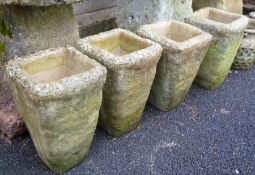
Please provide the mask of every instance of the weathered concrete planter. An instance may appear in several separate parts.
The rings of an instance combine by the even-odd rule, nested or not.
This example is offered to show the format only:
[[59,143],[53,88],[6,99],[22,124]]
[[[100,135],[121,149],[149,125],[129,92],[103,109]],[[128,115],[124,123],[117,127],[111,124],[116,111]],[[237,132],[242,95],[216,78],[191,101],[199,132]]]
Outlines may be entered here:
[[251,68],[255,60],[255,19],[250,19],[246,31],[245,29],[245,34],[242,42],[241,47],[240,47],[232,67],[236,69],[247,69]]
[[193,25],[198,27],[207,32],[213,35],[213,41],[200,67],[200,69],[196,78],[195,83],[207,89],[212,90],[216,89],[223,83],[227,76],[234,60],[235,56],[242,41],[244,31],[248,22],[248,18],[237,14],[226,12],[222,10],[213,8],[204,8],[194,13],[189,17],[185,19],[186,22]]
[[149,25],[142,26],[138,31],[138,34],[142,36],[150,39],[160,44],[163,48],[163,53],[157,67],[157,71],[156,76],[154,81],[149,99],[150,103],[161,110],[167,111],[172,109],[181,103],[184,99],[189,90],[190,87],[197,74],[200,65],[210,45],[212,37],[211,35],[206,33],[199,29],[187,24],[180,22],[172,20],[167,22],[161,22]]
[[129,132],[138,126],[143,111],[147,100],[156,71],[156,66],[161,54],[162,50],[161,46],[146,39],[143,39],[132,33],[122,29],[117,29],[110,31],[82,39],[77,42],[77,48],[86,54],[95,59],[108,68],[108,74],[103,95],[103,101],[100,112],[99,125],[108,133],[113,136],[117,137]]
[[195,10],[199,10],[201,8],[208,7],[212,7],[222,9],[230,12],[242,14],[243,10],[243,0],[193,0],[193,9]]
[[97,123],[102,97],[102,90],[104,82],[106,78],[106,69],[96,62],[71,47],[63,48],[53,49],[23,58],[18,58],[8,63],[6,69],[9,84],[13,92],[17,107],[29,131],[37,151],[41,158],[51,170],[57,173],[61,173],[68,170],[83,160],[89,149]]

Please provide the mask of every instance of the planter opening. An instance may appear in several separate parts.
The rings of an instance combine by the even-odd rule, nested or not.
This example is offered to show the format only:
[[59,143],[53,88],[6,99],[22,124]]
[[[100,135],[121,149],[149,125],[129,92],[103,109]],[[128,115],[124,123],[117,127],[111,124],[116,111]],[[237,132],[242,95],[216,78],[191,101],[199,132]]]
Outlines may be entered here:
[[139,50],[144,49],[150,46],[151,45],[142,42],[135,38],[132,38],[126,34],[122,32],[118,32],[120,33],[116,33],[113,35],[107,35],[93,39],[90,42],[90,44],[100,49],[110,52],[115,55],[120,56],[126,55],[130,53],[135,52]]
[[223,12],[225,11],[221,11],[209,8],[207,8],[203,10],[198,13],[199,17],[203,18],[217,22],[225,24],[229,24],[235,21],[241,17],[239,16],[234,14],[228,13]]
[[171,22],[161,23],[151,24],[153,25],[148,26],[148,30],[149,30],[152,32],[156,33],[156,34],[174,41],[179,42],[183,42],[199,35],[203,33],[201,31],[186,25],[178,22],[172,21]]
[[27,63],[25,63],[21,64],[21,65],[26,72],[32,77],[32,79],[39,81],[43,83],[51,83],[67,77],[85,72],[91,69],[93,66],[82,59],[75,56],[67,51],[62,51],[64,52],[58,53],[60,52],[51,54],[46,57],[43,57],[37,60]]

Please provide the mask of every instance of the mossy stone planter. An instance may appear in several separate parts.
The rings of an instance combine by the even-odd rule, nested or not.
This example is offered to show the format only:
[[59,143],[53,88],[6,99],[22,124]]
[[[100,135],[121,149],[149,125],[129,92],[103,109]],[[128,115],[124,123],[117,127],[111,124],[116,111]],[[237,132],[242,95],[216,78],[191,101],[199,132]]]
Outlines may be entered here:
[[232,68],[237,69],[244,69],[242,70],[248,69],[252,67],[255,61],[255,19],[250,19],[246,31],[245,29],[245,34],[240,48],[239,49],[234,62],[232,66]]
[[244,31],[248,22],[248,18],[237,14],[226,12],[222,10],[213,8],[205,8],[193,13],[191,16],[185,19],[186,22],[193,25],[198,27],[207,32],[213,35],[213,41],[201,65],[197,76],[195,82],[196,84],[209,90],[213,90],[221,86],[226,78],[242,41]]
[[180,22],[172,20],[167,22],[161,22],[153,24],[143,26],[138,30],[138,34],[142,36],[150,39],[160,44],[163,48],[163,53],[157,67],[157,71],[155,79],[152,88],[149,100],[150,103],[161,110],[166,111],[170,110],[182,103],[185,97],[188,92],[191,85],[197,74],[200,65],[210,45],[212,37],[211,35],[206,33],[199,29],[187,24]]
[[117,29],[106,32],[79,40],[76,45],[79,50],[93,58],[99,62],[107,68],[108,72],[107,78],[103,93],[103,100],[100,112],[99,126],[112,136],[117,137],[129,132],[138,126],[147,100],[156,71],[156,66],[162,52],[161,46],[150,41],[151,40],[144,39],[134,34],[123,29]]
[[41,158],[51,170],[57,173],[61,173],[70,169],[82,161],[86,155],[90,147],[94,133],[97,124],[102,97],[102,91],[106,76],[106,69],[96,62],[81,53],[72,47],[68,47],[49,50],[22,58],[18,58],[8,63],[6,67],[7,78],[14,95],[15,101],[18,109],[28,129],[38,153]]

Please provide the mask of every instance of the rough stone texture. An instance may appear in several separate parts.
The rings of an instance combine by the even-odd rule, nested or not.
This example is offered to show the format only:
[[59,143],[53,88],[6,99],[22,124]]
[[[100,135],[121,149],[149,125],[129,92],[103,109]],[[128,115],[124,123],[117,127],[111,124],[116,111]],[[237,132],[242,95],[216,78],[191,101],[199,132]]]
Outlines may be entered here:
[[142,25],[147,24],[149,24],[157,21],[161,21],[168,20],[174,18],[179,20],[183,20],[184,17],[190,15],[192,12],[192,0],[148,0],[144,1],[138,0],[120,0],[119,3],[119,15],[117,19],[117,23],[119,27],[134,31]]
[[45,6],[58,5],[69,4],[84,1],[82,0],[0,0],[0,5],[17,5],[28,6],[26,5],[33,6]]
[[142,36],[150,39],[160,44],[163,48],[163,53],[157,67],[157,71],[150,95],[149,102],[160,110],[167,111],[172,109],[178,105],[182,103],[192,84],[192,83],[196,76],[200,65],[210,45],[212,38],[210,34],[206,33],[199,29],[187,24],[182,23],[177,21],[172,20],[165,22],[161,22],[143,26],[138,30],[138,34]]
[[245,29],[245,34],[242,42],[241,47],[240,47],[232,67],[236,69],[250,69],[255,61],[255,19],[249,19],[249,23],[246,30]]
[[11,94],[9,91],[9,89],[4,85],[6,84],[2,83],[0,85],[1,92],[0,90],[0,139],[1,137],[4,138],[11,139],[19,135],[22,135],[26,130],[24,123],[21,119],[21,118],[18,112],[17,112],[15,104]]
[[80,35],[83,37],[92,34],[94,34],[105,31],[108,29],[119,27],[134,31],[142,25],[155,22],[156,21],[168,20],[174,18],[174,19],[183,20],[185,16],[191,15],[192,11],[192,0],[145,0],[147,1],[139,0],[109,0],[105,1],[99,0],[86,0],[81,3],[74,5],[74,11],[76,15],[77,20],[80,25]]
[[9,60],[15,56],[24,56],[28,54],[54,47],[69,45],[73,45],[76,40],[79,39],[78,25],[73,14],[73,10],[72,5],[67,5],[44,7],[22,6],[9,6],[2,5],[0,8],[0,27],[2,20],[5,25],[1,28],[5,28],[4,32],[0,32],[0,43],[4,44],[5,51],[3,59],[4,63]]
[[77,42],[77,48],[86,54],[98,61],[108,69],[108,74],[103,94],[103,100],[100,112],[99,124],[106,132],[112,136],[117,137],[129,132],[138,126],[146,102],[148,98],[151,87],[156,71],[156,65],[161,55],[162,49],[160,45],[154,43],[149,40],[140,38],[140,37],[132,33],[122,29],[116,29],[111,31],[85,38]]
[[193,0],[193,9],[196,10],[201,9],[199,8],[210,7],[219,8],[230,12],[242,14],[243,12],[243,0]]
[[234,60],[243,38],[244,31],[248,23],[248,18],[237,14],[226,12],[222,10],[213,8],[203,8],[184,20],[188,23],[198,27],[207,32],[213,35],[213,41],[200,67],[198,74],[196,78],[195,83],[209,90],[213,90],[219,87],[223,83],[227,76]]
[[28,56],[25,58],[18,58],[8,63],[6,69],[8,81],[13,92],[17,107],[28,129],[38,153],[41,158],[51,170],[57,173],[61,173],[70,169],[82,161],[88,152],[94,133],[97,123],[102,97],[102,90],[106,77],[106,69],[96,62],[71,47],[59,48],[55,50],[49,50],[33,55]]
[[117,28],[116,20],[118,16],[118,10],[119,12],[118,3],[119,0],[108,0],[104,1],[100,0],[86,0],[84,1],[73,5],[74,9],[74,13],[76,17],[76,19],[79,25],[79,28],[80,36],[83,37],[96,34],[102,32],[110,30]]
[[[5,63],[11,59],[15,56],[24,56],[28,54],[54,47],[69,45],[72,45],[79,38],[78,27],[73,14],[72,6],[70,5],[55,6],[45,7],[21,6],[11,5],[0,5],[0,65]],[[4,82],[3,76],[4,70],[1,66],[0,71],[0,84],[5,87],[0,90],[2,94],[8,86]],[[7,123],[3,125],[9,126],[13,124],[12,123]],[[9,118],[13,118],[13,114],[10,114]],[[35,3],[44,1],[32,1]],[[0,129],[5,130],[5,128],[0,127]],[[11,96],[11,94],[7,94],[7,96]],[[19,120],[18,115],[17,118],[16,120]],[[10,120],[6,120],[7,122]]]

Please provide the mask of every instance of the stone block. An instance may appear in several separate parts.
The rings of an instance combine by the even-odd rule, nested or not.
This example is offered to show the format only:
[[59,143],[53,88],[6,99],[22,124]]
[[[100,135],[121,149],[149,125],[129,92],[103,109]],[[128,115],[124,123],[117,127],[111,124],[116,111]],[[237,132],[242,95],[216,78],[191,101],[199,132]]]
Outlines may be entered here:
[[2,62],[6,63],[9,60],[17,56],[23,56],[43,50],[55,47],[58,47],[68,45],[73,45],[79,38],[78,26],[73,14],[73,10],[72,5],[51,6],[47,7],[22,6],[8,5],[0,5],[0,56],[2,52]]

